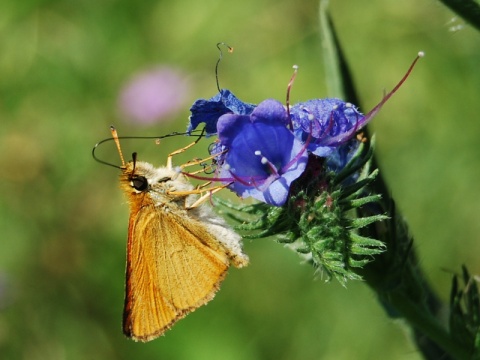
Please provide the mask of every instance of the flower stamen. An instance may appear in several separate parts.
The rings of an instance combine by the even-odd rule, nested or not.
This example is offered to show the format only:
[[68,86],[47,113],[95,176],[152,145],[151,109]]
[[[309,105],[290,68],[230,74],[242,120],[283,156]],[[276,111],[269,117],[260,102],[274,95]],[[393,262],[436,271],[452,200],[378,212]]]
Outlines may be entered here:
[[293,65],[294,72],[287,86],[286,103],[288,122],[289,120],[288,126],[289,130],[293,132],[293,123],[290,114],[290,96],[291,88],[297,75],[298,71],[298,65]]
[[312,123],[310,123],[310,131],[309,131],[307,139],[298,153],[295,157],[286,164],[281,170],[282,174],[288,171],[292,165],[298,162],[302,156],[303,154],[307,149],[309,144],[312,139]]
[[407,71],[400,81],[397,84],[389,93],[385,94],[381,101],[369,112],[362,118],[362,122],[361,127],[377,114],[381,108],[388,100],[403,84],[410,75],[418,60],[424,56],[424,51],[419,51],[417,56],[411,64]]
[[276,178],[280,177],[278,170],[275,165],[264,156],[262,155],[260,150],[258,150],[253,153],[257,156],[261,156],[261,157],[260,161],[262,165],[267,165],[269,170],[270,174],[275,175]]

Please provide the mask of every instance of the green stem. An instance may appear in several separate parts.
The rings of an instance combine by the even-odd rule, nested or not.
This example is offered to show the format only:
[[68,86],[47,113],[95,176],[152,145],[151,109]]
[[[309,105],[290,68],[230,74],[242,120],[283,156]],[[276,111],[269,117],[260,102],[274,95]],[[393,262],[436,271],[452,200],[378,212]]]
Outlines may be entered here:
[[[380,173],[370,186],[371,193],[381,195],[382,199],[376,206],[366,205],[358,209],[358,217],[363,218],[379,215],[388,215],[391,219],[366,226],[359,231],[359,235],[383,241],[388,251],[378,256],[361,270],[355,270],[378,295],[380,301],[389,315],[395,318],[403,318],[414,329],[414,340],[425,359],[469,359],[469,348],[455,340],[441,321],[442,311],[445,307],[432,289],[417,261],[413,239],[403,218],[398,212],[389,190]],[[349,69],[333,24],[328,14],[328,0],[320,0],[319,12],[322,31],[322,44],[325,51],[325,62],[328,67],[327,77],[334,93],[329,96],[345,95],[344,100],[360,105],[353,83],[353,78]],[[480,5],[473,0],[440,0],[446,5],[480,30]],[[371,166],[371,170],[378,168],[374,157]],[[369,132],[363,128],[367,137]]]
[[466,351],[464,347],[453,340],[448,332],[438,323],[437,319],[432,316],[427,312],[422,309],[416,304],[412,302],[410,298],[399,292],[391,292],[386,295],[388,301],[404,318],[411,325],[427,336],[437,344],[450,355],[459,360],[471,358],[470,354]]
[[[390,219],[379,223],[375,223],[363,229],[360,234],[366,236],[383,241],[387,247],[387,252],[376,257],[375,261],[367,265],[360,274],[377,294],[381,303],[390,315],[397,318],[402,318],[414,329],[414,338],[425,359],[447,359],[449,354],[454,359],[469,359],[468,349],[462,344],[455,341],[449,333],[446,326],[441,323],[440,319],[444,306],[429,284],[418,262],[414,247],[413,239],[403,218],[397,209],[386,184],[380,174],[371,185],[372,192],[383,196],[378,208],[366,207],[360,208],[359,217],[370,216],[379,213],[387,214]],[[378,168],[374,156],[372,162],[372,169]]]

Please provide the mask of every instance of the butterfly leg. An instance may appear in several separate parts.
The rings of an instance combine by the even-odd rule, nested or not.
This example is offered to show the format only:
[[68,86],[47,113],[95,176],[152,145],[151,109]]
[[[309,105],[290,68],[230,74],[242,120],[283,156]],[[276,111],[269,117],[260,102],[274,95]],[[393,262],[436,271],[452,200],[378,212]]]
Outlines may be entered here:
[[213,181],[209,181],[201,185],[199,185],[195,188],[197,189],[200,189],[205,188],[205,187],[210,185],[212,182]]
[[198,188],[186,191],[170,191],[166,194],[177,196],[185,196],[199,194],[203,194],[192,204],[184,207],[188,210],[197,207],[209,199],[210,199],[213,194],[221,190],[230,185],[228,184],[217,186],[206,189],[203,187],[210,185],[207,183],[198,187]]
[[200,138],[199,137],[196,141],[191,143],[184,147],[173,152],[168,155],[167,160],[167,167],[168,169],[172,169],[173,168],[172,164],[172,160],[173,156],[178,154],[182,153],[193,146],[198,142]]
[[203,136],[205,132],[205,128],[204,128],[201,133],[195,141],[178,150],[174,151],[168,155],[167,160],[167,167],[168,169],[172,169],[172,160],[173,156],[178,154],[182,153],[199,142],[199,141]]
[[[180,167],[182,170],[187,167],[196,165],[201,164],[209,160],[210,160],[214,159],[223,154],[227,152],[227,150],[224,150],[224,151],[214,154],[202,159],[198,159],[191,161],[188,162],[180,166]],[[193,174],[194,174],[205,171],[204,170],[204,169],[194,172],[190,173]]]
[[[229,185],[229,184],[225,185],[224,185],[213,187],[209,189],[197,189],[200,193],[207,192],[201,196],[192,204],[186,207],[187,210],[195,208],[199,206],[205,202],[206,201],[210,199],[213,194],[223,189]],[[209,183],[205,184],[203,185],[205,186]]]

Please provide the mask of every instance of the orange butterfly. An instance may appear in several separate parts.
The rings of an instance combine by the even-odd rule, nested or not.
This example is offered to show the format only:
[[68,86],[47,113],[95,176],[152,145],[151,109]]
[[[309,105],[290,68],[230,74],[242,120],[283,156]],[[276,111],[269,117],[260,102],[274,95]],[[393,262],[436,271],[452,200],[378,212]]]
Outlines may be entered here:
[[111,129],[122,161],[120,181],[120,186],[130,203],[130,213],[127,248],[126,275],[126,289],[123,322],[123,331],[126,336],[135,340],[147,342],[161,335],[177,321],[212,299],[224,278],[231,263],[238,268],[248,265],[248,257],[242,252],[241,239],[205,202],[214,192],[221,190],[224,186],[209,189],[195,188],[181,172],[172,168],[172,156],[184,151],[193,144],[170,154],[167,159],[167,166],[156,168],[149,163],[137,161],[134,153],[132,162],[125,163],[115,128]]

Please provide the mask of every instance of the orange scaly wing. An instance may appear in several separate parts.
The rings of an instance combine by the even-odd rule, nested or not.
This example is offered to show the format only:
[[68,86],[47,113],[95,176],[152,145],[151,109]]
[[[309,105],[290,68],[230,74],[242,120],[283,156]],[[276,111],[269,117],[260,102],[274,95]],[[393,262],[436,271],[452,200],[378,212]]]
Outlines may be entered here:
[[229,265],[229,259],[225,252],[205,229],[201,222],[186,216],[181,216],[152,205],[140,208],[137,214],[131,214],[129,225],[129,234],[127,247],[126,289],[123,326],[125,335],[139,341],[150,341],[164,333],[177,321],[200,306],[212,299],[225,275]]

